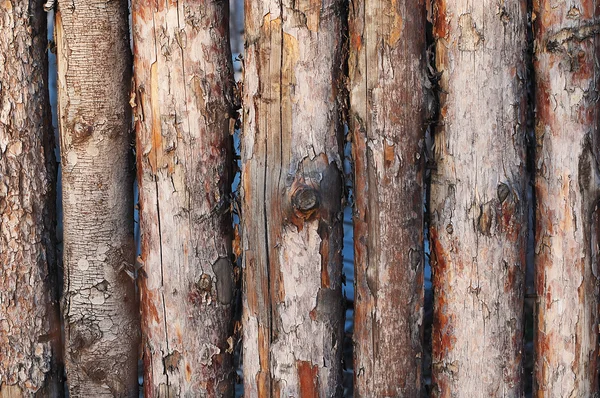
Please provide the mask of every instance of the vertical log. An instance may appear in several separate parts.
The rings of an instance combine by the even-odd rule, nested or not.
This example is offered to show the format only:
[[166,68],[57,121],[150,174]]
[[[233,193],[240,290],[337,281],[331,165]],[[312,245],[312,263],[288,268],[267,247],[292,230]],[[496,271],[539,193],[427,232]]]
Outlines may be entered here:
[[350,128],[353,142],[355,211],[354,216],[355,273],[356,289],[354,334],[355,342],[355,397],[393,396],[418,397],[421,389],[421,337],[423,308],[423,183],[425,116],[424,108],[426,3],[422,0],[404,1],[390,0],[384,1],[361,0],[352,2],[350,10]]
[[245,269],[244,296],[244,371],[245,393],[248,397],[341,396],[341,357],[343,314],[341,291],[342,195],[341,153],[343,138],[340,98],[343,93],[343,49],[345,2],[338,0],[307,1],[261,0],[246,3],[246,53],[244,99],[244,130],[242,141],[243,248]]
[[525,114],[526,110],[526,24],[527,2],[523,0],[507,0],[492,4],[465,0],[449,1],[442,0],[435,3],[434,33],[436,40],[436,67],[441,74],[440,87],[440,123],[435,133],[436,169],[432,172],[431,195],[431,234],[434,293],[433,358],[433,395],[440,397],[460,396],[469,397],[514,397],[522,395],[522,355],[524,280],[527,234]]
[[0,7],[0,287],[0,397],[60,396],[61,384],[57,370],[57,360],[61,357],[59,316],[57,298],[55,240],[55,166],[47,90],[46,29],[46,16],[41,3],[17,0],[6,0]]
[[600,143],[598,92],[600,68],[599,64],[600,2],[594,0],[562,2],[534,1],[536,46],[534,67],[536,76],[536,152],[535,156],[536,226],[535,263],[536,267],[537,325],[535,332],[536,365],[535,376],[538,397],[574,396],[589,397],[598,395],[598,290],[597,267],[598,238],[593,224],[600,191],[599,155]]
[[191,396],[224,397],[233,396],[232,338],[233,279],[230,200],[232,169],[230,122],[234,116],[232,67],[228,28],[228,0],[174,2],[133,0],[133,25],[138,177],[140,189],[140,212],[142,244],[141,263],[144,267],[139,277],[141,296],[145,397]]
[[138,384],[137,373],[139,322],[137,302],[132,272],[135,255],[133,235],[133,166],[131,160],[131,109],[128,102],[131,73],[127,2],[96,0],[59,0],[55,24],[55,35],[57,46],[58,92],[64,218],[64,294],[65,360],[70,397],[104,396],[137,397]]

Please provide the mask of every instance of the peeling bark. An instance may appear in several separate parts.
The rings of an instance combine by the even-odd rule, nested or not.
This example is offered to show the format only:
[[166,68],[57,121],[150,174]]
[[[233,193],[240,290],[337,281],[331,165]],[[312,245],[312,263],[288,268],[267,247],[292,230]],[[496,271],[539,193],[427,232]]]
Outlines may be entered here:
[[233,278],[230,200],[232,170],[230,126],[234,123],[233,75],[229,42],[228,1],[184,1],[172,2],[133,0],[133,26],[135,83],[134,91],[142,247],[139,283],[141,295],[145,397],[233,397],[232,332]]
[[432,172],[431,195],[431,234],[434,293],[433,356],[433,396],[493,397],[514,397],[522,395],[522,356],[524,280],[527,235],[526,172],[526,91],[524,82],[526,75],[526,24],[527,2],[523,0],[505,0],[491,4],[460,0],[452,2],[441,0],[434,3],[434,33],[436,41],[436,68],[441,73],[440,88],[440,122],[435,133],[436,169]]
[[600,139],[598,93],[600,62],[598,54],[600,26],[600,2],[591,0],[559,2],[539,0],[534,2],[536,47],[535,51],[536,97],[536,152],[535,156],[536,228],[535,261],[536,266],[537,326],[535,333],[535,346],[536,354],[535,383],[538,397],[589,397],[598,395],[598,281],[597,277],[598,253],[598,202],[600,198],[600,182],[599,161]]
[[423,0],[405,1],[390,0],[384,1],[361,0],[353,2],[350,11],[350,128],[353,142],[355,203],[354,224],[356,291],[354,332],[355,374],[355,397],[419,397],[421,388],[421,348],[423,305],[423,185],[425,114],[425,41],[426,6]]
[[242,139],[242,198],[242,243],[245,269],[243,322],[244,328],[244,373],[245,395],[251,397],[316,396],[341,396],[341,358],[343,311],[341,291],[342,191],[341,153],[343,138],[340,100],[343,93],[343,39],[345,27],[345,3],[340,0],[259,0],[246,3],[246,48],[244,102],[244,131]]
[[65,276],[63,310],[65,333],[65,360],[70,397],[102,396],[137,397],[138,390],[137,370],[139,327],[138,309],[133,278],[127,275],[132,272],[135,255],[133,235],[133,169],[131,159],[131,109],[128,103],[131,74],[127,2],[96,0],[59,0],[55,23],[57,51],[59,120],[62,170],[64,220],[64,272]]
[[62,389],[58,366],[61,357],[59,315],[56,282],[55,223],[55,165],[47,89],[46,18],[41,2],[6,0],[0,7],[0,274],[0,397],[52,397],[61,395]]

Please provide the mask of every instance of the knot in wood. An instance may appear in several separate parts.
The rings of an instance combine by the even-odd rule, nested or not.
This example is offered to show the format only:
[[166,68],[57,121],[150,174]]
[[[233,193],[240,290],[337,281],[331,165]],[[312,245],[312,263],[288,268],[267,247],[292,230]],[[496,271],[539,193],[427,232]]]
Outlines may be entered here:
[[295,190],[292,196],[292,204],[295,210],[303,214],[306,214],[319,207],[320,203],[320,197],[319,193],[315,188],[308,186],[304,185]]
[[73,125],[72,134],[72,139],[73,143],[80,143],[85,141],[93,135],[94,129],[92,125],[85,123],[78,122]]

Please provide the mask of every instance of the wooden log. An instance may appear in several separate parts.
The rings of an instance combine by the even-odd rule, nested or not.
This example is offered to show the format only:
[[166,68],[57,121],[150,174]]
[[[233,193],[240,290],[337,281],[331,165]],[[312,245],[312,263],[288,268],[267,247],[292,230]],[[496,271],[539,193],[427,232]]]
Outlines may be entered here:
[[423,294],[423,188],[424,150],[426,122],[425,92],[428,82],[425,72],[426,30],[426,3],[420,0],[406,1],[389,0],[385,1],[359,0],[350,5],[350,128],[353,146],[355,207],[354,211],[355,291],[354,353],[355,397],[418,397],[421,391]]
[[233,397],[234,368],[232,359],[233,343],[232,310],[234,295],[232,256],[232,222],[230,208],[232,168],[232,145],[230,131],[236,108],[233,99],[233,77],[228,28],[228,0],[161,2],[136,0],[132,2],[133,24],[138,181],[140,189],[140,220],[142,247],[140,262],[143,266],[139,276],[142,318],[145,397]]
[[440,122],[435,132],[436,169],[432,171],[431,194],[431,235],[434,296],[434,313],[432,359],[433,397],[484,397],[491,396],[514,397],[522,395],[522,355],[524,280],[527,241],[526,98],[527,0],[509,0],[491,4],[463,0],[451,1],[441,0],[434,4],[434,34],[436,41],[436,68],[441,73],[440,88]]
[[245,24],[246,41],[242,151],[242,244],[245,268],[243,316],[244,340],[243,363],[245,395],[249,397],[341,396],[341,352],[344,315],[341,290],[342,200],[343,195],[341,154],[344,134],[341,114],[344,79],[343,35],[345,28],[345,2],[338,0],[307,1],[259,0],[246,7]]
[[535,397],[573,396],[590,397],[598,395],[598,250],[597,208],[600,197],[600,177],[599,168],[600,138],[598,94],[600,59],[598,55],[600,26],[600,3],[596,1],[555,2],[536,0],[534,4],[535,28],[535,64],[536,122],[535,177],[536,219],[535,250],[537,313],[535,333]]
[[127,2],[96,0],[58,0],[55,24],[55,37],[57,48],[58,95],[64,214],[64,286],[63,311],[65,335],[65,363],[70,397],[138,397],[138,375],[139,315],[133,276],[135,256],[135,245],[133,237],[133,177],[130,93],[131,69]]
[[58,301],[55,226],[56,164],[47,88],[46,27],[46,15],[41,2],[9,0],[0,5],[0,348],[0,397],[53,397],[62,395],[62,383],[59,365],[62,352]]

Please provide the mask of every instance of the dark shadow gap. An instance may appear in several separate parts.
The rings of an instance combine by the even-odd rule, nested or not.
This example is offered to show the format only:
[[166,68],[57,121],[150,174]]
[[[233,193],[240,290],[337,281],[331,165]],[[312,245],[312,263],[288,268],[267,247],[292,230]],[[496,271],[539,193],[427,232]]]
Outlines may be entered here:
[[[242,255],[235,258],[235,269],[234,273],[235,281],[234,307],[232,312],[234,320],[234,352],[233,365],[235,373],[235,397],[243,397],[244,393],[243,366],[243,350],[241,330],[239,326],[242,321],[242,285],[243,281],[242,274]],[[230,40],[235,82],[241,85],[243,81],[244,26],[244,0],[229,0],[229,22]],[[242,228],[240,224],[241,216],[240,190],[241,170],[241,108],[238,112],[239,119],[236,123],[234,134],[232,138],[232,151],[234,172],[231,189],[232,218],[234,234],[234,239],[240,239]],[[241,106],[241,97],[237,99]]]
[[434,150],[434,135],[439,116],[438,83],[440,76],[435,67],[435,38],[433,34],[433,9],[435,0],[429,2],[428,16],[426,24],[426,46],[425,53],[427,84],[425,88],[425,95],[427,115],[425,137],[425,168],[423,176],[424,226],[424,278],[423,329],[422,348],[423,352],[422,369],[422,396],[431,397],[432,381],[432,343],[434,296],[432,281],[433,271],[431,265],[431,252],[429,228],[430,224],[431,171],[435,167]]
[[[48,64],[47,73],[47,81],[51,114],[51,120],[54,145],[54,154],[56,162],[56,186],[54,190],[55,196],[55,210],[56,230],[55,234],[56,254],[56,272],[55,279],[59,302],[59,306],[62,299],[63,293],[64,270],[63,263],[63,215],[62,192],[62,174],[60,154],[60,141],[58,125],[57,81],[57,70],[56,47],[54,40],[54,24],[55,14],[54,9],[50,9],[47,13],[47,38],[48,42],[47,59]],[[62,377],[65,396],[68,397],[68,390],[66,382],[66,376],[63,363],[59,363],[59,377]],[[64,324],[62,321],[62,307],[60,310],[60,325],[61,339],[60,346],[64,347]],[[60,357],[61,359],[63,354],[61,351]]]
[[[352,155],[352,147],[351,142],[347,140],[344,146],[344,155],[343,164],[345,177],[345,203],[343,211],[343,248],[342,252],[343,258],[342,278],[343,282],[343,296],[345,303],[345,311],[344,334],[342,352],[343,362],[343,385],[344,397],[352,397],[354,392],[353,344],[354,316],[354,254],[353,211],[354,202],[353,195],[353,178]],[[347,137],[348,131],[347,126],[345,126],[345,132]]]
[[534,186],[535,164],[535,73],[533,64],[534,56],[534,35],[532,17],[533,7],[532,0],[527,0],[527,43],[526,64],[527,73],[526,77],[527,101],[527,120],[526,124],[527,162],[528,183],[527,190],[528,227],[525,278],[524,321],[523,352],[523,385],[525,397],[533,397],[534,352],[534,335],[536,298],[534,282],[535,278],[534,258],[535,226],[535,191]]

